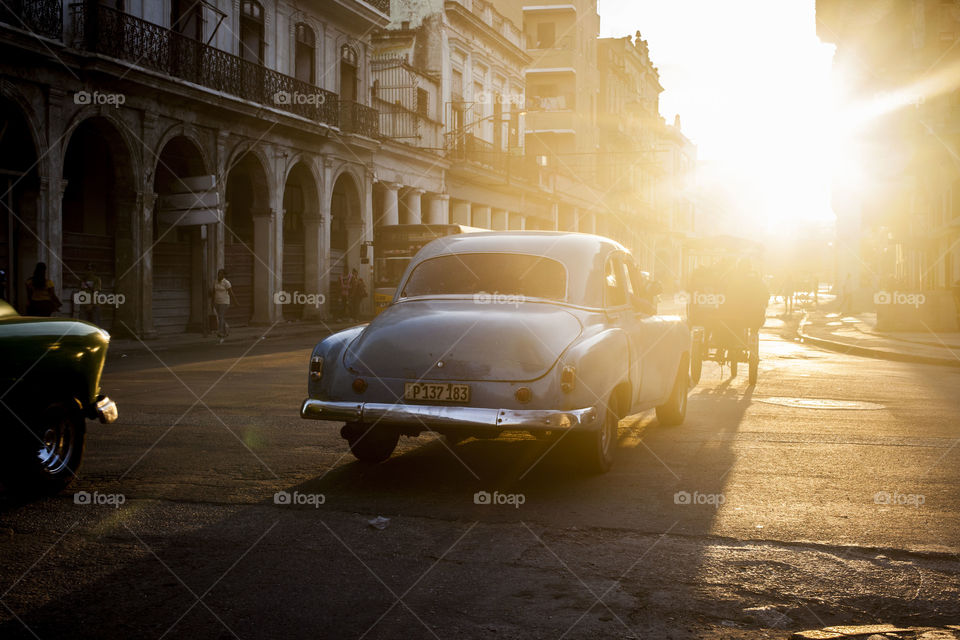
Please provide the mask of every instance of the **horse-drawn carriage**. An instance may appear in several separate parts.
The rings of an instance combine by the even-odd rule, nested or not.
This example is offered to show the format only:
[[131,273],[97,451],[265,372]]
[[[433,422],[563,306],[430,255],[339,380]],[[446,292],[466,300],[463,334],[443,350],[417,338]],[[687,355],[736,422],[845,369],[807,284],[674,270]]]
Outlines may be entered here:
[[698,265],[693,271],[686,296],[688,320],[693,332],[693,343],[691,353],[691,379],[694,384],[699,382],[704,361],[712,361],[722,365],[729,364],[732,377],[737,375],[739,362],[747,363],[749,384],[756,384],[759,370],[759,331],[763,324],[769,294],[759,275],[752,269],[752,265],[761,257],[762,249],[758,244],[745,240],[728,236],[701,238],[687,243],[687,254],[696,259]]

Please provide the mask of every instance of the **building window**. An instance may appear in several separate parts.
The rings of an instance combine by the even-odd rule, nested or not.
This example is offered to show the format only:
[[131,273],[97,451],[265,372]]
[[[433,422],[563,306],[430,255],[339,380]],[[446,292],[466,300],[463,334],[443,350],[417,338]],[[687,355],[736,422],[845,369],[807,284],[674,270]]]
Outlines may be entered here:
[[[172,0],[171,5],[171,30],[193,39],[202,40],[202,17],[199,3],[194,0]],[[122,2],[120,4],[120,10],[122,10]]]
[[429,94],[424,88],[417,88],[416,93],[416,111],[418,115],[425,118],[429,118]]
[[545,49],[546,48],[553,48],[555,45],[555,24],[551,22],[543,22],[538,24],[537,25],[537,48]]
[[315,77],[316,43],[314,31],[305,23],[298,23],[295,28],[295,64],[294,75],[298,79],[311,84],[315,84]]
[[463,76],[462,72],[458,70],[454,70],[452,73],[451,82],[451,91],[454,101],[463,101]]
[[355,50],[347,45],[342,45],[341,50],[340,73],[340,98],[343,100],[356,102],[358,93],[358,56]]
[[262,5],[252,0],[244,0],[241,4],[240,29],[240,57],[247,61],[262,65],[264,61],[264,17]]

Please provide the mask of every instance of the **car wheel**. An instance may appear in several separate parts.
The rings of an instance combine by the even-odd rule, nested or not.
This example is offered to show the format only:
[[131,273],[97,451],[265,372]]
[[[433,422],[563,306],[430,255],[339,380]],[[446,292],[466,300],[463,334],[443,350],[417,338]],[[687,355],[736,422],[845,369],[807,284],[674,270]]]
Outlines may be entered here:
[[[687,367],[683,365],[679,368],[671,394],[666,403],[656,408],[656,414],[658,419],[661,424],[668,426],[678,425],[684,422],[686,413],[689,388],[689,381],[687,373]],[[732,362],[732,367],[736,364]]]
[[604,412],[603,422],[600,429],[594,432],[581,434],[584,441],[581,448],[586,470],[593,474],[602,474],[608,472],[613,465],[615,448],[617,443],[619,418],[617,408],[611,399]]
[[22,429],[15,437],[2,470],[2,480],[4,485],[16,492],[47,495],[58,493],[64,489],[74,480],[82,462],[85,444],[85,420],[78,406],[72,401],[51,402],[35,417],[27,421],[31,429]]
[[362,462],[375,464],[387,460],[393,453],[398,443],[400,433],[391,429],[377,426],[373,427],[352,423],[345,426],[341,433],[347,440],[352,454]]

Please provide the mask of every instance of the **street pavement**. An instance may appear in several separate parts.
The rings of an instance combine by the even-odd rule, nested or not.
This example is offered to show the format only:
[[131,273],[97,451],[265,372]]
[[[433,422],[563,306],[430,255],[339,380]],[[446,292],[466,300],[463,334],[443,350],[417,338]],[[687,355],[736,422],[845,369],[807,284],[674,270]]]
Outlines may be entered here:
[[[834,625],[886,624],[937,627],[960,623],[960,371],[948,367],[861,357],[819,349],[794,338],[795,319],[770,318],[762,336],[760,376],[756,387],[707,362],[684,425],[664,428],[650,411],[621,421],[616,466],[603,477],[580,474],[567,448],[520,435],[452,444],[431,436],[405,440],[390,461],[370,468],[354,461],[334,424],[299,420],[309,349],[325,328],[239,336],[226,344],[188,344],[166,349],[129,349],[125,357],[111,357],[102,386],[121,406],[119,423],[91,426],[82,478],[62,496],[24,504],[0,497],[0,638],[462,638],[781,638]],[[497,504],[476,504],[476,493],[487,492]]]

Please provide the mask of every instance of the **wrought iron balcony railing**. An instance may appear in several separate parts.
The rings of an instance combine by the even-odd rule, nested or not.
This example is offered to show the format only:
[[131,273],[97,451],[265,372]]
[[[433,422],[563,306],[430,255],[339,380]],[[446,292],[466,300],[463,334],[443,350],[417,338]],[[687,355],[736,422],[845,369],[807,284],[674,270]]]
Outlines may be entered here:
[[379,137],[380,114],[377,110],[353,101],[340,100],[340,127],[343,132],[355,133],[372,138]]
[[58,40],[62,40],[63,14],[63,5],[61,0],[9,0],[0,3],[0,22]]
[[155,24],[105,6],[94,0],[72,5],[75,45],[89,51],[120,59],[254,102],[275,107],[332,126],[339,126],[341,113],[336,94],[231,54]]

